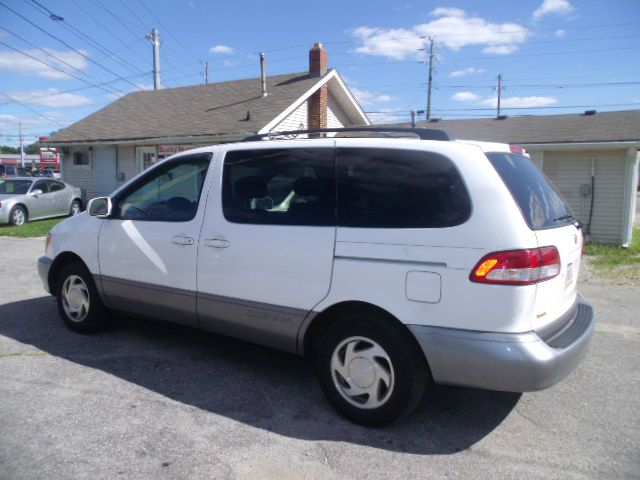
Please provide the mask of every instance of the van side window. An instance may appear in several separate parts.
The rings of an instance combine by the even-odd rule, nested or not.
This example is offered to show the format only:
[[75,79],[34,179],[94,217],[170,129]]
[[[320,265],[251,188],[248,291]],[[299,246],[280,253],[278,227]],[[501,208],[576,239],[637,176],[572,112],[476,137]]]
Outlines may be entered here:
[[468,193],[457,170],[451,160],[439,154],[416,150],[361,148],[337,148],[338,179],[338,226],[372,228],[431,228],[456,226],[466,221],[471,213],[471,205]]
[[235,150],[227,152],[224,161],[222,195],[223,216],[229,221],[236,223],[286,225],[335,226],[335,199],[334,150],[330,148],[294,148],[286,149]]
[[117,200],[117,207],[116,218],[123,220],[182,222],[192,220],[195,216],[211,156],[210,154],[202,154],[183,158],[156,168],[143,178],[121,197]]

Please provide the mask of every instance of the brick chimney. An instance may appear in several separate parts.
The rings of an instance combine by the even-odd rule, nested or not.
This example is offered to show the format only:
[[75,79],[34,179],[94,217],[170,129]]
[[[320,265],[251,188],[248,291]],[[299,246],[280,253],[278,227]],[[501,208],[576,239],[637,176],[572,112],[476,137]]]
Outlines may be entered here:
[[[323,84],[308,100],[308,128],[312,129],[327,128],[328,89],[327,84]],[[328,57],[328,53],[323,47],[321,43],[316,43],[309,52],[309,72],[310,76],[315,76],[319,77],[323,75],[327,72]]]

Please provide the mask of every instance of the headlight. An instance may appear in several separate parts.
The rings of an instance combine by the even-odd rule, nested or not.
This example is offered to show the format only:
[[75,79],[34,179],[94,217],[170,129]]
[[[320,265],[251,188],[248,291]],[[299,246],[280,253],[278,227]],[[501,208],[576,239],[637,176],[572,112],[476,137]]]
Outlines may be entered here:
[[45,242],[45,253],[46,253],[50,245],[52,238],[52,234],[50,233],[48,233]]

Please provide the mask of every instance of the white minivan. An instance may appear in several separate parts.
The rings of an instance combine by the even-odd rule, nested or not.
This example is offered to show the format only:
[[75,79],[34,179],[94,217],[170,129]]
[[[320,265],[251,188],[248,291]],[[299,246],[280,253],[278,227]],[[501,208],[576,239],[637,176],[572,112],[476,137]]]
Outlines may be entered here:
[[[58,224],[47,238],[46,255],[39,259],[38,269],[46,289],[56,296],[60,315],[68,327],[77,332],[93,332],[104,326],[112,310],[141,315],[250,341],[310,358],[315,364],[322,389],[333,406],[347,418],[365,425],[385,424],[413,410],[429,383],[521,392],[547,388],[567,376],[584,357],[594,326],[594,310],[575,289],[583,247],[583,234],[565,201],[521,149],[503,144],[449,140],[444,131],[411,129],[420,139],[361,137],[365,129],[343,129],[338,137],[317,137],[327,131],[300,131],[316,138],[268,137],[190,150],[166,159],[139,175],[108,197],[93,199],[87,212]],[[355,130],[360,137],[344,137]]]

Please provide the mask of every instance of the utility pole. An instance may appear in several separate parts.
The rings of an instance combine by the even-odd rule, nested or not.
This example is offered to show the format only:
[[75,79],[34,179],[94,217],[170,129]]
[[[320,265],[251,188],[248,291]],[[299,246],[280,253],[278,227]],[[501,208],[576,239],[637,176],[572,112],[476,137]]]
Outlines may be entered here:
[[205,84],[208,84],[208,61],[206,60],[203,62],[204,66],[204,74]]
[[434,39],[431,37],[429,37],[430,46],[429,50],[428,71],[428,81],[427,104],[426,118],[428,122],[431,118],[432,98],[432,79],[433,75],[434,53]]
[[498,82],[497,91],[497,117],[501,116],[500,115],[501,101],[501,92],[503,88],[502,85],[502,74],[500,73],[497,78]]
[[147,34],[145,38],[152,41],[153,49],[153,62],[154,84],[154,90],[160,89],[160,41],[159,32],[157,28],[153,28],[151,34]]
[[24,168],[25,162],[24,147],[22,131],[21,126],[21,122],[19,122],[19,134],[20,150],[20,154],[21,164]]
[[417,111],[413,110],[409,113],[411,113],[411,124],[412,128],[416,128],[416,112]]

